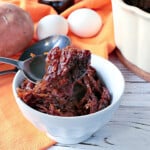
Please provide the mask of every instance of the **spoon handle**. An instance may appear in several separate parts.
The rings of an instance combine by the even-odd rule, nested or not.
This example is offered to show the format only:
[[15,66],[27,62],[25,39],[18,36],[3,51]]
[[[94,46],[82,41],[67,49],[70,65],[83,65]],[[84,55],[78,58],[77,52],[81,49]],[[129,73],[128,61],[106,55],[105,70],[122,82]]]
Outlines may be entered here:
[[12,70],[8,70],[0,71],[0,75],[6,75],[12,73],[16,73],[17,71],[17,69],[10,69]]
[[5,64],[10,64],[16,66],[18,68],[19,67],[18,62],[17,60],[12,59],[4,57],[0,57],[0,62],[7,63]]

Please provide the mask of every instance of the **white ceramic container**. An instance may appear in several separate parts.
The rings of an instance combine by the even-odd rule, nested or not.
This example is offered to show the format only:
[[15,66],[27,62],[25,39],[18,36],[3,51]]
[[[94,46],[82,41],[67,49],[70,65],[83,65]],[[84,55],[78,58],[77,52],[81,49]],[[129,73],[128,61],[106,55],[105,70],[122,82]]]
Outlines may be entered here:
[[104,82],[109,90],[112,96],[112,101],[110,105],[104,109],[95,113],[87,115],[81,116],[71,117],[67,117],[55,116],[43,113],[33,109],[26,104],[18,97],[17,92],[16,90],[24,79],[23,73],[20,70],[15,76],[13,82],[13,93],[15,97],[16,102],[20,110],[26,119],[30,122],[36,127],[40,130],[44,132],[51,138],[55,140],[60,143],[67,144],[75,144],[83,141],[87,139],[100,129],[107,123],[109,122],[112,117],[112,116],[119,106],[124,89],[124,79],[121,73],[117,67],[107,60],[98,56],[92,55],[92,57],[91,62],[93,67],[96,68],[97,72]]
[[121,53],[128,61],[144,71],[150,73],[150,25],[150,13],[148,13],[136,7],[128,5],[122,0],[111,0],[112,2],[113,16],[114,22],[114,26],[115,42]]

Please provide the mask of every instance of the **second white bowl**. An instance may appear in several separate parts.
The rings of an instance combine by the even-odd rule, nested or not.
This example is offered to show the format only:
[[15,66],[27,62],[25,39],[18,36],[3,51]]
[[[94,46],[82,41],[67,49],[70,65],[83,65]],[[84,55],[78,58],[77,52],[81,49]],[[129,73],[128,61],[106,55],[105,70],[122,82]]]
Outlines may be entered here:
[[131,63],[135,65],[139,68],[149,73],[150,73],[150,66],[149,64],[150,56],[150,14],[142,10],[137,7],[131,6],[127,4],[122,0],[112,0],[113,17],[114,21],[114,26],[115,40],[116,44],[120,51],[123,56]]

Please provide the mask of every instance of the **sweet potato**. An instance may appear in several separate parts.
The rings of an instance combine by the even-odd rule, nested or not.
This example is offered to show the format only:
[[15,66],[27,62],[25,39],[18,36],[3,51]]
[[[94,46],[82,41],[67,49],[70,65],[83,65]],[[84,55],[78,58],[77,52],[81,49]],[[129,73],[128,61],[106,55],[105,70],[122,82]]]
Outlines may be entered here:
[[12,55],[13,55],[19,51],[24,49],[29,43],[32,40],[34,31],[34,27],[33,22],[30,15],[25,11],[21,8],[14,4],[1,2],[0,5],[0,56],[8,57]]

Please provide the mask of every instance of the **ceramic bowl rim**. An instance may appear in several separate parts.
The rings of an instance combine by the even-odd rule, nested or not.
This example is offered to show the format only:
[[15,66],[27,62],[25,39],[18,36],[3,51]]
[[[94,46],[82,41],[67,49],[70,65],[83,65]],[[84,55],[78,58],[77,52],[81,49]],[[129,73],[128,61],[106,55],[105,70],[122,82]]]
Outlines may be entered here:
[[[131,11],[140,16],[145,18],[150,19],[150,13],[147,12],[135,6],[134,6],[127,4],[122,0],[117,0],[115,1],[119,1],[118,2],[121,6],[127,10]],[[114,0],[112,0],[112,1],[113,1]]]
[[[15,87],[17,79],[22,73],[22,77],[23,75],[22,71],[19,70],[14,77],[12,85],[13,93],[14,97],[15,95],[15,100],[16,102],[19,101],[29,109],[36,113],[38,113],[43,116],[45,117],[49,117],[57,119],[64,119],[68,120],[77,119],[87,118],[96,116],[101,113],[103,113],[112,109],[114,105],[116,105],[117,102],[121,101],[121,97],[123,94],[125,86],[125,81],[123,76],[120,70],[112,63],[104,58],[100,56],[95,55],[93,56],[100,57],[101,60],[109,64],[110,65],[111,65],[117,70],[120,75],[122,82],[122,87],[123,87],[120,93],[120,97],[116,100],[117,101],[113,103],[113,106],[112,103],[108,106],[105,108],[94,113],[89,114],[85,115],[77,116],[68,116],[70,117],[64,116],[58,116],[44,113],[37,110],[29,106],[24,102],[20,99],[16,91],[16,85]],[[23,79],[25,78],[24,76]],[[112,99],[113,101],[113,98]]]

